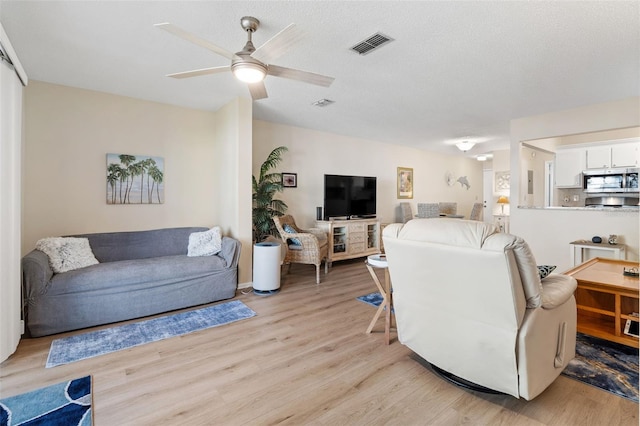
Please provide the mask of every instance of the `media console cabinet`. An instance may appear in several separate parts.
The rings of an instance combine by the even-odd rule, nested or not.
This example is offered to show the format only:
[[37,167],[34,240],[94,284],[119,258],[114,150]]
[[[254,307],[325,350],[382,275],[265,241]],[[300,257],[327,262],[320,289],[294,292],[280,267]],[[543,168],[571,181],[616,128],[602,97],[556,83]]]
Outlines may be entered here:
[[639,312],[639,284],[638,277],[631,277],[623,274],[624,268],[638,268],[638,262],[599,258],[595,257],[563,273],[572,276],[579,282],[575,293],[577,305],[577,331],[586,334],[637,348],[639,344],[638,337],[625,334],[624,331],[627,320],[638,321],[638,316],[632,315]]
[[329,240],[328,255],[328,259],[329,263],[336,261],[368,256],[372,254],[380,253],[380,222],[376,219],[353,219],[349,220],[340,220],[318,221],[315,226],[325,231],[328,235]]

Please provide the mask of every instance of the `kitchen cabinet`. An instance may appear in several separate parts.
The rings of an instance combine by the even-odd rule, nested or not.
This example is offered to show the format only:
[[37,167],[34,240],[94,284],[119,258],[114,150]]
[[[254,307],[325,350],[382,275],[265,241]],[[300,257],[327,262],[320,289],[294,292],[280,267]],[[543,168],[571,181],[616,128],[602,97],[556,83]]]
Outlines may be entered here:
[[582,172],[586,167],[586,152],[584,148],[571,148],[569,149],[558,149],[555,156],[555,186],[559,188],[582,188]]
[[612,167],[637,167],[639,154],[640,143],[627,143],[623,144],[613,145],[611,149],[611,159]]
[[640,143],[620,143],[622,144],[606,145],[590,147],[586,149],[586,169],[601,168],[628,167],[638,167],[638,149]]

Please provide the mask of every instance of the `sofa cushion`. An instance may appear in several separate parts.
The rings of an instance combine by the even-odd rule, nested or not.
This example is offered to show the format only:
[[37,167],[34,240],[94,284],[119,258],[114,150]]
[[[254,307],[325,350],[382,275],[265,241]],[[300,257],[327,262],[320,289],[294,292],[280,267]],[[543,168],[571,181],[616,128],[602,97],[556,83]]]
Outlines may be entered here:
[[102,263],[85,268],[68,272],[62,275],[54,275],[51,281],[51,287],[46,291],[49,296],[72,293],[79,297],[90,292],[100,292],[114,294],[125,292],[134,292],[146,287],[169,287],[176,283],[183,282],[187,283],[208,275],[214,275],[226,269],[225,261],[218,256],[189,257],[185,255],[152,258]]
[[188,251],[187,255],[190,257],[203,256],[209,256],[214,255],[220,252],[222,243],[221,242],[221,232],[220,227],[215,227],[207,231],[191,233],[189,237]]
[[51,237],[38,240],[36,244],[36,249],[42,251],[48,256],[50,265],[52,269],[55,273],[61,273],[97,264],[99,263],[92,252],[88,238],[56,237]]
[[141,231],[118,232],[70,235],[74,237],[84,237],[88,238],[95,257],[101,262],[109,262],[125,260],[150,258],[177,255],[186,255],[188,250],[189,235],[194,232],[207,231],[208,227],[184,227],[180,228],[170,228]]

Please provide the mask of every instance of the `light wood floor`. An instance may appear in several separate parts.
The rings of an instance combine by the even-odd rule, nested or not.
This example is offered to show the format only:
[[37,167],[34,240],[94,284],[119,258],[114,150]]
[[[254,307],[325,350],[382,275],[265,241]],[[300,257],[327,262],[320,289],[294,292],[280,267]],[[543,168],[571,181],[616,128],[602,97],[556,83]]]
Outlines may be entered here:
[[[374,291],[375,287],[362,260],[336,263],[318,287],[314,282],[313,266],[293,265],[289,274],[284,276],[280,294],[267,297],[239,293],[236,297],[258,313],[250,319],[50,369],[44,368],[51,340],[78,332],[35,339],[23,339],[16,353],[0,365],[0,396],[4,397],[89,374],[93,376],[94,419],[96,425],[266,425],[270,424],[359,425],[391,424],[404,425],[455,425],[459,424],[506,425],[638,425],[638,404],[561,376],[539,397],[529,402],[508,396],[480,394],[453,386],[435,375],[394,338],[390,346],[384,345],[381,333],[364,334],[375,309],[354,299],[358,296]],[[382,318],[377,329],[382,330]]]

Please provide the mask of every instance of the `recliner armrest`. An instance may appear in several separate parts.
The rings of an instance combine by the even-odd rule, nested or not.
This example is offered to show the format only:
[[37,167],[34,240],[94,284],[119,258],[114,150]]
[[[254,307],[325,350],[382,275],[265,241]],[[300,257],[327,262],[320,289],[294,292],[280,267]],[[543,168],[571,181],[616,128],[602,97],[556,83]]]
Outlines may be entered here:
[[542,309],[553,309],[564,304],[568,300],[572,297],[577,287],[577,280],[571,276],[559,274],[551,274],[542,280]]

